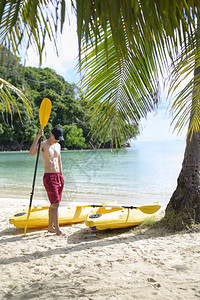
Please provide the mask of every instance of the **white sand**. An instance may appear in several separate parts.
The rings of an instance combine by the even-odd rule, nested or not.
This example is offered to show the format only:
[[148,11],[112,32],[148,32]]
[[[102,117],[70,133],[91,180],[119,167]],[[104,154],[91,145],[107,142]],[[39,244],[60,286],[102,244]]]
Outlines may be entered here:
[[24,208],[24,201],[9,199],[0,199],[1,208],[0,215],[1,222],[0,226],[0,299],[80,299],[103,300],[156,299],[163,300],[168,299],[172,300],[179,299],[200,299],[200,232],[190,233],[169,234],[159,230],[135,230],[131,229],[115,230],[107,232],[97,232],[95,237],[84,237],[89,231],[84,224],[79,224],[63,227],[66,237],[60,237],[43,230],[36,231],[30,230],[25,238],[21,229],[14,229],[8,222],[9,217],[15,212]]

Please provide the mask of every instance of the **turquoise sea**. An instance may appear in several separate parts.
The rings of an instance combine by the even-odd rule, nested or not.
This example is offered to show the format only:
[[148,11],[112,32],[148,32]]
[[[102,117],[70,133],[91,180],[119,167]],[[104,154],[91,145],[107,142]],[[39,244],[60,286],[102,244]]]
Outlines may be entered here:
[[[142,205],[157,201],[161,203],[164,208],[166,206],[177,184],[177,178],[181,169],[186,141],[140,142],[134,141],[131,148],[122,149],[118,151],[102,150],[61,151],[65,183],[63,195],[63,204],[82,201],[91,202],[105,202],[115,200],[122,204],[135,205]],[[6,152],[0,154],[0,197],[10,197],[27,199],[27,203],[29,203],[36,157],[31,157],[28,152]],[[44,200],[48,202],[42,181],[43,173],[43,165],[40,157],[35,188],[34,199],[40,200]]]

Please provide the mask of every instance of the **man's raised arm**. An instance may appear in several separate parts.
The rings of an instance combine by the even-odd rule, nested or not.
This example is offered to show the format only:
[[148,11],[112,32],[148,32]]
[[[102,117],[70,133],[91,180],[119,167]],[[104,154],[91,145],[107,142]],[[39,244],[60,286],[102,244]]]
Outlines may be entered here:
[[43,136],[44,133],[43,130],[40,130],[37,135],[32,145],[31,146],[29,153],[32,157],[33,156],[37,154],[38,142],[41,136]]

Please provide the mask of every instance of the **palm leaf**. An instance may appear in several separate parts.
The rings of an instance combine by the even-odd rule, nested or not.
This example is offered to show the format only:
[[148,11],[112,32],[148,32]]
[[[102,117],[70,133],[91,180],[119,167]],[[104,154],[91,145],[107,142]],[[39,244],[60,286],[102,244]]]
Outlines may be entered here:
[[[125,57],[127,54],[129,49],[135,50],[141,42],[141,35],[150,43],[155,43],[160,47],[166,46],[171,54],[176,54],[181,41],[187,40],[192,34],[196,24],[196,12],[200,9],[200,5],[199,1],[187,0],[189,1],[178,1],[170,0],[162,1],[158,0],[142,1],[141,0],[131,1],[108,0],[102,1],[101,0],[85,1],[77,0],[78,34],[80,50],[83,38],[86,43],[94,39],[98,39],[100,36],[100,28],[106,33],[108,24],[110,26],[115,46]],[[128,47],[125,46],[123,39],[121,39],[123,30],[125,30],[128,38]],[[92,3],[88,8],[88,2]],[[174,47],[170,47],[172,43]]]
[[[152,103],[153,95],[157,95],[156,77],[158,72],[165,75],[171,60],[171,75],[167,74],[172,82],[169,93],[178,93],[172,106],[174,118],[172,123],[181,131],[186,124],[190,123],[189,132],[199,131],[200,118],[199,105],[199,92],[197,86],[200,77],[195,76],[180,90],[182,80],[190,77],[199,64],[199,31],[197,27],[199,21],[200,1],[181,1],[168,0],[164,1],[157,0],[143,1],[108,1],[92,0],[91,13],[91,18],[80,15],[78,23],[79,45],[85,45],[84,54],[87,59],[83,58],[81,70],[84,74],[83,85],[86,91],[89,107],[94,109],[94,114],[98,112],[109,103],[118,109],[123,104],[123,116],[125,123],[129,121],[137,122],[153,107]],[[82,11],[87,10],[86,1],[82,1]],[[106,121],[105,117],[102,122]]]
[[15,55],[20,52],[19,51],[20,46],[26,49],[31,45],[35,45],[39,55],[40,63],[42,62],[42,55],[44,48],[45,42],[47,37],[54,42],[56,48],[56,41],[55,37],[59,29],[59,27],[62,32],[65,19],[65,15],[66,9],[65,0],[55,0],[57,1],[47,0],[38,1],[28,0],[24,1],[20,0],[15,1],[13,0],[9,0],[5,1],[1,1],[0,14],[0,44],[5,47],[13,51]]
[[[129,131],[131,123],[137,125],[142,117],[146,117],[147,113],[151,111],[157,104],[158,100],[158,87],[155,70],[154,59],[149,59],[147,46],[141,44],[140,48],[137,48],[135,52],[130,50],[126,58],[119,54],[114,46],[114,41],[111,33],[111,29],[107,27],[107,49],[105,52],[103,34],[102,35],[97,50],[98,56],[92,44],[87,46],[83,51],[82,56],[87,54],[87,58],[82,60],[80,71],[84,71],[84,75],[82,81],[82,89],[85,90],[85,97],[88,109],[92,111],[92,117],[99,116],[98,120],[94,125],[93,130],[96,137],[106,130],[113,134],[113,139],[119,141],[120,135],[120,131],[125,136],[130,134]],[[127,37],[124,36],[125,43],[127,43]]]
[[[169,96],[178,91],[175,99],[171,107],[171,111],[173,115],[172,123],[174,126],[174,130],[178,129],[178,132],[181,132],[185,127],[189,125],[188,130],[188,134],[192,137],[193,133],[199,131],[200,127],[200,103],[199,90],[200,74],[195,74],[193,70],[198,70],[200,67],[200,55],[198,43],[198,36],[194,32],[193,35],[190,39],[182,48],[180,54],[175,62],[174,61],[173,68],[171,74],[170,83]],[[184,84],[182,88],[182,82],[188,82]]]
[[16,102],[12,96],[10,92],[11,91],[15,93],[21,100],[25,108],[29,119],[33,116],[31,104],[30,103],[24,94],[17,88],[8,82],[1,78],[0,79],[0,108],[1,112],[6,112],[6,117],[8,121],[8,114],[10,114],[11,122],[12,124],[13,119],[13,115],[16,109],[21,120],[21,114],[18,106]]

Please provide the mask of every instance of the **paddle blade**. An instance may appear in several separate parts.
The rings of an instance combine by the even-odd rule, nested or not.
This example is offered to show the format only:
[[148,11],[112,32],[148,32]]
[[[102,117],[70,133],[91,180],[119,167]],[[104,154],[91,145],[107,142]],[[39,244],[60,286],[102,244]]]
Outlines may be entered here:
[[47,124],[50,116],[51,110],[52,105],[50,100],[48,98],[44,98],[41,103],[39,111],[39,119],[41,126],[41,130],[45,129],[44,128]]
[[140,210],[144,213],[147,214],[152,214],[157,212],[161,207],[159,204],[153,204],[151,205],[147,205],[136,208]]
[[27,227],[30,214],[31,210],[31,208],[30,206],[27,213],[27,217],[24,230],[24,236],[26,236]]
[[120,206],[106,205],[95,205],[95,204],[89,205],[83,206],[85,207],[89,207],[87,206],[94,207],[104,207],[119,208],[124,209],[122,208],[131,209],[138,209],[142,212],[146,214],[152,214],[157,212],[161,207],[158,203],[154,203],[156,204],[147,205],[139,207],[129,206],[122,206],[124,205]]

